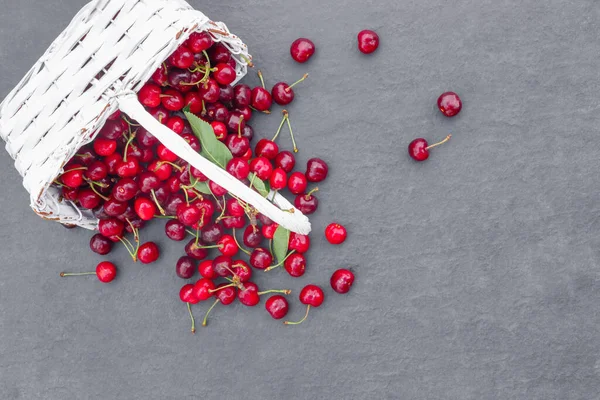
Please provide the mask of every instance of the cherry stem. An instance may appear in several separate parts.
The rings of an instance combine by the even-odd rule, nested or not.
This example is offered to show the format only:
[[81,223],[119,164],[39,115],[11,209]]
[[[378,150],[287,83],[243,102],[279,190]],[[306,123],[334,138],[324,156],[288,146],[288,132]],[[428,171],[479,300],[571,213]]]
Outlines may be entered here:
[[273,141],[275,141],[278,136],[279,135],[284,124],[288,117],[288,115],[286,111],[284,114],[283,112],[283,117],[281,122],[272,140]]
[[287,290],[269,290],[261,292],[258,292],[258,295],[262,295],[272,293],[281,293],[287,295],[291,294],[291,290],[285,289]]
[[288,92],[296,85],[300,83],[306,79],[310,75],[307,73],[305,74],[304,74],[302,78],[295,82],[293,84],[288,86],[289,87],[284,90],[287,92]]
[[96,272],[92,272],[74,273],[69,273],[61,272],[60,275],[61,277],[76,276],[94,275],[96,275]]
[[122,117],[129,126],[142,126],[139,124],[132,123],[130,120],[129,122],[128,118],[124,115],[122,115]]
[[129,240],[123,237],[119,237],[119,240],[123,243],[134,262],[137,262],[137,255],[134,247]]
[[93,182],[90,182],[90,189],[98,196],[105,201],[108,201],[109,199],[109,198],[103,195],[96,190],[94,186]]
[[134,139],[136,137],[136,133],[131,131],[131,126],[129,126],[129,137],[124,149],[123,161],[126,162],[127,162],[127,152],[129,147],[131,143]]
[[432,148],[440,145],[445,143],[450,140],[450,139],[452,135],[450,133],[445,139],[437,143],[428,146],[424,149],[428,150]]
[[139,230],[133,226],[133,225],[129,219],[127,217],[126,220],[130,227],[131,227],[135,242],[139,244]]
[[230,284],[216,288],[217,289],[211,289],[207,292],[211,293],[214,293],[219,291],[220,290],[230,287],[237,286],[233,283]]
[[78,170],[86,170],[89,168],[85,167],[76,167],[78,168],[74,168],[64,171],[63,171],[62,175],[66,174],[66,173]]
[[191,328],[191,332],[194,333],[196,332],[195,325],[195,320],[192,313],[190,304],[191,303],[187,302],[187,306],[188,312],[190,316],[192,324]]
[[299,321],[295,322],[289,321],[285,321],[284,324],[287,325],[297,325],[305,321],[308,315],[310,309],[310,305],[307,305],[307,308],[305,316]]
[[154,189],[151,189],[151,193],[154,201],[161,215],[165,216],[166,214],[165,210],[162,207],[159,203],[155,193]]
[[243,114],[240,118],[240,120],[238,124],[238,138],[241,138],[242,136],[241,127],[243,120],[244,122],[244,117]]
[[289,117],[289,113],[286,111],[288,110],[283,110],[284,115],[286,116],[286,120],[289,130],[293,146],[293,150],[296,154],[298,152],[298,148],[297,148],[291,125],[291,123]]
[[251,253],[246,249],[241,246],[238,241],[236,236],[236,232],[235,228],[233,228],[232,233],[232,235],[236,244],[240,250],[241,250],[248,255],[251,255]]
[[269,267],[268,268],[263,271],[266,272],[281,266],[291,255],[295,253],[295,250],[293,250],[288,254],[287,254],[285,258],[277,264]]
[[[159,168],[164,164],[168,164],[180,172],[184,171],[183,170],[183,167],[180,166],[171,162],[162,160],[164,161],[158,161],[157,166]],[[157,168],[153,171],[156,172]]]
[[273,252],[273,248],[272,247],[273,243],[273,239],[269,240],[269,250],[272,256]]
[[254,66],[253,62],[247,57],[245,55],[241,54],[240,53],[240,57],[246,62],[248,67],[253,68]]
[[310,196],[313,196],[311,195],[319,190],[318,187],[316,187],[313,189],[305,195],[305,198],[307,201],[310,200]]
[[177,217],[175,216],[170,216],[158,215],[154,215],[154,218],[165,219],[177,219]]
[[249,106],[250,109],[257,112],[261,112],[265,114],[271,114],[271,111],[269,110],[260,111],[255,108],[251,106]]
[[256,173],[252,174],[252,177],[250,183],[249,188],[252,189],[254,183],[255,177],[256,179],[256,174],[254,174]]
[[263,77],[261,70],[258,70],[257,73],[261,82],[263,89],[266,89]]
[[207,326],[207,321],[209,313],[213,310],[213,309],[220,301],[221,300],[217,299],[208,310],[206,313],[202,323],[202,326]]

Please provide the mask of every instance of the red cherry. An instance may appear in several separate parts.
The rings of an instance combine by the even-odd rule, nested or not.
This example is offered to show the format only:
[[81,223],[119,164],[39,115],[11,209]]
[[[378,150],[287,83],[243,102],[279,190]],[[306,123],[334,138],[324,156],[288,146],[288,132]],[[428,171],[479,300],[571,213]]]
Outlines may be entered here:
[[445,92],[438,98],[437,103],[438,107],[443,114],[448,117],[452,117],[456,115],[461,111],[462,107],[462,103],[460,97],[456,93],[452,92]]
[[106,238],[100,234],[95,234],[90,241],[90,249],[95,253],[101,255],[105,255],[110,253],[112,249],[113,242]]
[[160,252],[158,246],[153,242],[146,242],[139,247],[137,254],[137,258],[144,264],[148,264],[156,261],[159,257]]
[[217,121],[212,121],[211,124],[214,133],[218,140],[222,141],[226,141],[228,130],[227,132],[227,127],[223,122]]
[[161,104],[161,100],[160,96],[161,94],[161,87],[151,83],[147,83],[138,91],[138,99],[142,105],[151,108],[157,107]]
[[243,241],[245,245],[251,248],[257,248],[261,244],[263,237],[261,231],[256,226],[250,225],[244,230],[243,236]]
[[203,278],[213,279],[217,277],[218,276],[215,272],[213,268],[213,260],[202,260],[198,266],[198,270],[200,274]]
[[168,71],[166,65],[161,65],[153,74],[151,78],[154,83],[160,86],[167,86],[168,84]]
[[266,309],[273,318],[277,320],[283,318],[287,315],[289,308],[288,303],[284,296],[278,295],[271,296],[266,302],[265,307]]
[[295,158],[292,152],[288,151],[282,151],[275,157],[274,164],[276,168],[282,168],[286,173],[290,173],[293,169],[295,165]]
[[228,193],[228,191],[212,181],[209,181],[209,188],[214,195],[217,196],[223,196]]
[[318,286],[310,284],[304,287],[300,293],[299,298],[302,303],[307,305],[306,315],[299,321],[297,322],[284,321],[285,325],[294,325],[299,324],[305,321],[308,315],[309,311],[311,307],[319,307],[323,303],[324,299],[324,293],[322,289]]
[[247,162],[247,161],[243,159],[238,157],[233,157],[228,163],[226,167],[226,171],[237,179],[239,180],[243,180],[247,178],[250,172],[250,167]]
[[195,53],[200,53],[207,50],[212,46],[213,42],[212,38],[208,32],[195,32],[191,34],[186,42],[189,49]]
[[242,289],[239,290],[237,295],[240,302],[245,305],[251,307],[257,305],[260,301],[260,297],[258,293],[258,287],[255,283],[251,282],[245,282]]
[[241,217],[230,217],[223,219],[223,226],[227,229],[243,229],[246,224],[245,219],[242,215]]
[[147,110],[149,114],[162,124],[165,125],[167,124],[170,118],[170,116],[169,111],[165,108],[161,106],[158,106],[158,107],[150,109]]
[[280,190],[284,189],[287,185],[287,176],[285,172],[282,168],[276,168],[271,175],[269,179],[270,185],[272,190]]
[[303,77],[291,85],[284,82],[280,82],[274,85],[271,92],[272,97],[275,102],[280,105],[286,105],[291,103],[294,99],[295,95],[293,89],[294,86],[303,81],[309,76],[306,73]]
[[135,157],[127,157],[127,161],[123,160],[117,166],[116,170],[118,175],[123,178],[130,178],[136,176],[140,170],[139,160]]
[[161,96],[161,103],[167,110],[172,111],[179,111],[184,107],[185,103],[183,95],[178,90],[172,89],[167,89]]
[[61,272],[60,275],[62,277],[76,276],[91,275],[96,275],[99,280],[104,283],[108,283],[113,281],[116,276],[117,270],[115,265],[110,262],[105,261],[99,263],[96,268],[95,272],[73,273],[69,273]]
[[253,250],[250,256],[249,262],[254,268],[263,270],[268,268],[271,264],[273,260],[273,257],[269,251],[260,247]]
[[185,225],[180,222],[181,221],[175,220],[169,220],[165,226],[165,232],[167,236],[172,240],[176,241],[180,241],[184,240],[186,236],[186,232]]
[[60,179],[63,184],[71,188],[76,188],[82,185],[84,180],[84,175],[86,167],[79,164],[68,164],[65,168],[65,172],[61,175]]
[[99,206],[102,199],[93,190],[89,189],[83,189],[79,190],[77,198],[82,208],[89,209],[93,209]]
[[262,225],[261,230],[262,234],[265,238],[270,240],[273,239],[275,232],[277,229],[279,225],[276,223],[272,223],[274,224]]
[[199,94],[201,95],[203,100],[207,103],[215,103],[219,101],[220,95],[220,89],[219,85],[217,81],[213,79],[210,79],[200,86]]
[[227,215],[231,216],[240,217],[245,215],[245,210],[243,206],[241,205],[237,199],[232,198],[227,200],[226,205],[226,209]]
[[325,230],[325,234],[326,238],[331,244],[338,245],[342,243],[346,240],[347,234],[346,228],[337,223],[332,223],[327,226]]
[[290,235],[288,247],[289,251],[294,250],[299,253],[303,253],[307,252],[310,246],[310,239],[308,235],[304,235],[293,232],[291,232]]
[[236,108],[247,107],[251,105],[252,97],[252,89],[247,85],[243,84],[239,84],[234,87],[234,95],[233,104]]
[[305,175],[308,181],[313,182],[319,182],[325,180],[327,176],[328,172],[328,165],[322,159],[316,158],[310,158],[307,163],[307,169]]
[[226,277],[232,275],[232,263],[233,265],[232,258],[224,255],[220,255],[215,258],[212,265],[214,271],[218,276],[222,277]]
[[136,213],[142,220],[147,221],[152,219],[156,215],[157,211],[156,205],[149,199],[144,197],[139,197],[135,200],[134,207]]
[[228,85],[234,82],[237,76],[234,68],[228,64],[224,63],[220,63],[215,66],[212,75],[217,82],[222,85]]
[[315,52],[315,47],[314,43],[310,40],[305,38],[300,38],[295,40],[292,44],[290,48],[290,54],[294,60],[300,63],[304,63],[310,59]]
[[213,295],[212,291],[215,289],[215,283],[211,280],[206,278],[202,278],[195,283],[193,293],[199,301],[204,301],[212,297]]
[[284,267],[290,276],[295,277],[300,277],[304,275],[306,266],[306,260],[304,256],[300,253],[292,253],[284,262]]
[[427,141],[423,138],[419,138],[414,140],[409,144],[408,149],[409,155],[416,161],[424,161],[428,159],[429,155],[429,149],[433,148],[446,142],[451,139],[451,135],[448,135],[445,139],[439,142],[432,145],[428,145]]
[[234,238],[229,234],[225,234],[218,240],[217,245],[221,254],[225,256],[232,257],[238,253],[239,249],[236,243]]
[[97,161],[92,162],[84,172],[84,175],[89,179],[93,181],[99,181],[105,178],[108,174],[108,167],[101,161],[95,160]]
[[177,217],[180,222],[186,226],[190,227],[197,223],[200,220],[201,214],[200,210],[194,205],[190,204],[181,204],[177,209]]
[[180,45],[171,55],[167,60],[169,64],[184,70],[189,68],[193,65],[194,61],[194,53],[190,49],[183,45]]
[[226,305],[232,304],[235,300],[236,296],[236,289],[233,287],[227,285],[227,283],[222,283],[217,286],[217,291],[215,295],[221,304]]
[[226,63],[230,60],[231,56],[231,52],[224,44],[220,43],[215,43],[211,48],[209,53],[211,61],[214,61],[214,63]]
[[242,157],[250,148],[250,142],[248,138],[241,136],[237,134],[231,134],[226,137],[225,142],[228,148],[231,152],[234,157]]
[[110,155],[105,157],[104,162],[108,167],[109,173],[111,175],[116,175],[117,173],[117,169],[118,165],[120,165],[122,161],[122,155],[118,153],[114,153]]
[[357,37],[358,41],[358,47],[361,52],[365,54],[369,54],[374,52],[378,48],[379,44],[379,38],[378,34],[371,30],[363,30],[359,32]]
[[199,300],[194,294],[194,285],[192,284],[185,284],[180,290],[179,296],[181,301],[187,303],[194,304],[198,304]]
[[265,88],[261,87],[256,87],[252,89],[251,103],[252,107],[259,111],[265,111],[269,110],[272,104],[272,99],[271,95]]
[[245,262],[241,260],[234,260],[233,263],[233,270],[236,276],[239,278],[240,282],[245,282],[249,281],[252,275],[252,270],[249,265]]
[[299,172],[295,172],[290,175],[288,182],[288,188],[291,193],[297,195],[302,193],[306,190],[308,183],[305,175]]
[[66,186],[62,186],[62,195],[65,200],[74,201],[76,201],[78,197],[79,192],[79,188],[70,188]]
[[278,145],[273,141],[268,139],[264,139],[259,140],[255,147],[254,154],[258,157],[264,157],[270,160],[275,159],[279,151]]
[[257,157],[250,162],[250,170],[255,173],[258,178],[262,180],[266,180],[269,179],[273,171],[273,167],[268,159],[264,157]]
[[332,274],[330,281],[331,286],[335,292],[342,294],[347,293],[350,289],[353,283],[355,278],[353,273],[349,270],[345,269],[338,269]]
[[93,147],[95,152],[100,156],[108,156],[112,154],[116,151],[117,147],[117,142],[114,140],[100,138],[94,139]]
[[[118,120],[114,121],[108,120],[104,125],[98,135],[103,138],[112,140],[116,140],[122,137],[123,134],[128,128],[127,122]],[[160,104],[160,97],[159,102]]]
[[157,154],[160,159],[164,161],[173,162],[177,161],[178,157],[178,156],[161,143],[157,147]]
[[227,117],[226,121],[223,121],[227,126],[229,132],[233,133],[237,133],[244,130],[245,126],[245,121],[242,115],[239,111],[234,111],[229,113]]
[[312,194],[318,190],[318,187],[305,194],[300,194],[295,198],[294,205],[299,211],[306,215],[312,214],[317,210],[319,202],[317,197]]

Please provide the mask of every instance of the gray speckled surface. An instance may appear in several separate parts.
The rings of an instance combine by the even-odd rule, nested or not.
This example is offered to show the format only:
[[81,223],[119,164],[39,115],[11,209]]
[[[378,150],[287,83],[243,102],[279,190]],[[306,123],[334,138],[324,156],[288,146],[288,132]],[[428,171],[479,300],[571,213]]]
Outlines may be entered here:
[[[4,210],[0,227],[0,399],[285,399],[498,399],[591,400],[600,398],[599,168],[600,6],[595,0],[455,1],[365,1],[353,0],[292,2],[253,0],[235,3],[191,1],[215,20],[222,20],[246,41],[270,84],[282,79],[292,81],[308,70],[312,76],[300,87],[290,111],[301,148],[300,162],[316,154],[331,163],[330,179],[320,187],[321,208],[314,217],[313,247],[306,276],[294,282],[282,272],[257,281],[264,286],[289,286],[297,292],[306,282],[326,283],[334,268],[353,265],[359,277],[350,295],[338,296],[327,290],[327,302],[302,326],[286,327],[272,320],[261,307],[251,310],[241,306],[216,309],[210,325],[193,336],[188,331],[188,317],[176,294],[182,283],[173,271],[182,246],[163,239],[161,223],[145,233],[163,246],[162,262],[152,266],[132,265],[121,248],[108,258],[123,265],[118,280],[107,286],[90,279],[58,279],[62,269],[90,269],[100,260],[87,250],[89,234],[42,221],[29,210],[27,196],[7,154],[0,150],[0,207]],[[54,2],[0,0],[0,98],[6,95],[83,4],[85,0],[62,0]],[[415,164],[407,157],[405,147],[414,137],[442,138],[451,130],[455,137],[425,163]],[[314,38],[319,53],[305,66],[294,64],[288,56],[289,44],[300,35]],[[458,118],[445,119],[434,107],[437,96],[447,89],[458,91],[466,105]],[[362,28],[375,28],[383,38],[380,50],[370,58],[360,55],[355,48],[355,34]],[[350,240],[337,249],[322,241],[323,228],[333,219],[347,224]],[[252,125],[266,137],[277,127],[279,117],[260,117]],[[290,317],[302,316],[302,308],[294,301]],[[199,318],[207,304],[194,308]]]

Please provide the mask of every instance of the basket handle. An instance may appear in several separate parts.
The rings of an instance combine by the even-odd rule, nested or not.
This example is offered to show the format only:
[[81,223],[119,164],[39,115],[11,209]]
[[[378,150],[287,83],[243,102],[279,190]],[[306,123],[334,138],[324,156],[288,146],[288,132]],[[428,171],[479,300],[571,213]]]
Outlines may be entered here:
[[[261,213],[288,230],[301,234],[308,234],[311,230],[310,220],[278,193],[274,197],[273,204],[225,171],[208,160],[192,149],[184,139],[162,124],[149,114],[139,102],[134,91],[118,95],[117,100],[120,110],[136,121],[168,148],[172,152],[199,170],[208,178],[255,208]],[[272,192],[268,197],[274,196]],[[294,211],[282,211],[282,209]]]

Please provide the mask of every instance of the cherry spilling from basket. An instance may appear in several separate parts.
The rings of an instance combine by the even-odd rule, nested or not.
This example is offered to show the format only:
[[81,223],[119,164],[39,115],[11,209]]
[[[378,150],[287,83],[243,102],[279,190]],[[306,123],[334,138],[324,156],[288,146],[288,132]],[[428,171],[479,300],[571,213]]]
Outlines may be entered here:
[[[81,148],[54,183],[61,188],[63,198],[76,204],[79,208],[90,210],[99,221],[98,232],[90,240],[90,250],[101,255],[109,255],[115,243],[122,243],[134,261],[149,264],[159,260],[160,252],[158,244],[143,239],[143,227],[154,219],[164,220],[166,237],[182,244],[182,256],[175,266],[175,274],[187,281],[180,290],[180,299],[187,305],[194,332],[195,326],[191,305],[213,300],[202,325],[207,325],[208,315],[218,304],[228,305],[236,301],[248,307],[256,306],[264,295],[275,294],[265,302],[267,311],[275,319],[285,318],[289,308],[285,295],[291,294],[289,289],[260,289],[252,280],[253,274],[286,272],[292,277],[304,276],[307,267],[305,255],[310,249],[310,238],[287,230],[259,212],[255,207],[207,178],[201,171],[179,157],[136,121],[119,111],[110,116],[92,143]],[[297,209],[306,214],[316,213],[319,204],[316,185],[327,178],[329,165],[322,159],[310,158],[304,171],[295,171],[297,147],[288,110],[282,110],[278,127],[272,135],[252,144],[255,134],[251,122],[256,113],[273,114],[272,104],[289,105],[295,98],[294,87],[307,78],[308,73],[291,85],[281,81],[268,90],[262,73],[258,71],[260,85],[253,88],[244,84],[235,85],[237,61],[225,45],[217,42],[205,31],[191,35],[154,73],[138,92],[138,100],[155,119],[185,140],[191,148],[269,201],[279,192],[287,190],[296,196],[294,203]],[[310,284],[310,293],[321,292],[320,300],[301,295],[300,302],[318,307],[323,300],[322,290]],[[116,275],[116,267],[110,263],[111,269],[103,268],[97,275],[102,282],[111,282]],[[291,136],[292,151],[280,149],[283,130]],[[336,236],[333,242],[328,227],[327,240],[339,245],[342,226],[336,223]],[[346,289],[352,284],[346,273],[344,283]],[[92,273],[69,273],[62,276],[85,275]],[[291,207],[282,211],[293,213],[298,211]]]

